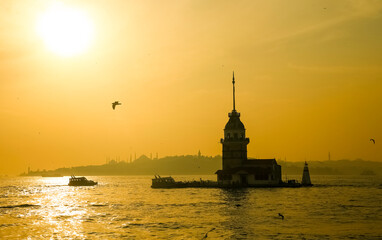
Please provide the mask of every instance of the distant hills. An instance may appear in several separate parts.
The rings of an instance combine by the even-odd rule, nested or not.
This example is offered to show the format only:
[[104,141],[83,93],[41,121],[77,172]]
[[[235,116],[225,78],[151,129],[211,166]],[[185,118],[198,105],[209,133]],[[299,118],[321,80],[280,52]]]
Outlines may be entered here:
[[[132,162],[118,161],[112,160],[104,165],[95,165],[81,166],[66,168],[59,168],[55,170],[30,171],[26,173],[22,173],[21,176],[50,176],[64,175],[62,176],[79,175],[93,176],[100,175],[152,175],[156,174],[165,175],[206,175],[213,174],[222,167],[221,156],[198,156],[194,155],[176,156],[170,156],[158,159],[151,159],[144,155]],[[363,161],[365,160],[357,160],[315,161],[308,162],[311,175],[382,175],[382,162]],[[289,162],[277,160],[282,167],[282,175],[299,175],[303,173],[304,162]]]

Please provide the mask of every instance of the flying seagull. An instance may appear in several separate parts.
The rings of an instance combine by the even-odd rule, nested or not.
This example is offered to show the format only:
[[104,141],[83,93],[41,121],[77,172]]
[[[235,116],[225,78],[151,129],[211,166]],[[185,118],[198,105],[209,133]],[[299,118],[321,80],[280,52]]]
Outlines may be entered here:
[[214,228],[211,229],[205,233],[205,236],[201,239],[206,239],[208,237],[208,233],[216,229]]
[[114,108],[118,105],[120,105],[122,104],[118,101],[116,101],[112,103],[112,107],[114,111],[116,109]]
[[281,217],[282,220],[284,220],[284,216],[280,213],[277,214]]
[[375,145],[375,140],[374,139],[370,139],[370,141],[372,141]]

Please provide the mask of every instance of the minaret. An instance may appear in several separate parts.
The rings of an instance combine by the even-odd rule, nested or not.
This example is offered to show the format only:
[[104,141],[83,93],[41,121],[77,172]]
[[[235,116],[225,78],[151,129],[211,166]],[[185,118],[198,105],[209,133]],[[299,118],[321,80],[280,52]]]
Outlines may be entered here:
[[310,178],[310,176],[307,162],[305,160],[305,163],[303,173],[302,180],[301,184],[304,186],[312,186]]
[[250,139],[245,137],[245,129],[243,124],[240,119],[240,113],[236,112],[235,99],[235,78],[233,72],[233,78],[232,82],[233,86],[233,108],[232,112],[228,114],[229,120],[226,125],[224,129],[224,137],[221,141],[223,148],[223,155],[222,159],[223,163],[223,170],[229,169],[237,167],[244,166],[243,165],[247,159],[247,145]]

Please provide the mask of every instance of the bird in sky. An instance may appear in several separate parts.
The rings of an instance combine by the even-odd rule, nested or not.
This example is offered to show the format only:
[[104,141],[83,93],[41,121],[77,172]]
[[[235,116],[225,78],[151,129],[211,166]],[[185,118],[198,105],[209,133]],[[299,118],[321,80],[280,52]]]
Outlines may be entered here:
[[284,220],[284,216],[280,213],[277,214],[281,217],[282,220]]
[[206,239],[208,237],[208,233],[216,229],[214,228],[210,229],[207,233],[206,231],[205,236],[201,239]]
[[114,108],[118,105],[120,105],[122,104],[118,101],[116,101],[112,103],[112,107],[114,111],[116,109]]
[[375,140],[374,139],[370,139],[370,141],[372,141],[375,145]]

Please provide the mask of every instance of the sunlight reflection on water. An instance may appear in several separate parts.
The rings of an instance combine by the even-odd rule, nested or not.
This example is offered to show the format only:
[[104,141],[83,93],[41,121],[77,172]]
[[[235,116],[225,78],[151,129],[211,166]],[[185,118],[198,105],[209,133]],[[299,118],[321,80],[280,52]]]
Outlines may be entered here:
[[[69,177],[54,178],[24,177],[0,179],[0,238],[79,238],[104,239],[117,238],[140,239],[201,239],[208,231],[208,238],[215,239],[294,239],[298,238],[317,239],[333,238],[342,239],[355,238],[380,239],[381,213],[382,209],[381,202],[382,197],[381,178],[316,177],[312,176],[317,186],[311,188],[289,189],[285,188],[261,189],[237,189],[233,190],[215,189],[151,189],[151,176],[131,176],[127,177],[91,177],[90,179],[100,182],[98,186],[88,187],[67,187]],[[193,176],[176,176],[176,180],[192,180]],[[285,220],[280,219],[277,213],[283,213]],[[212,179],[216,176],[203,176],[203,179]]]

